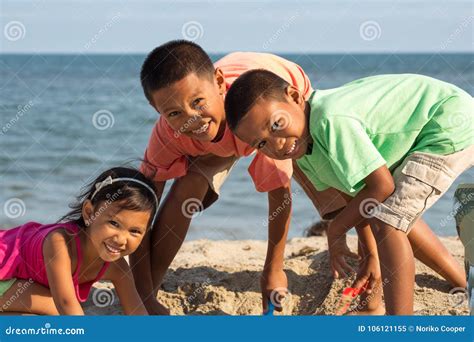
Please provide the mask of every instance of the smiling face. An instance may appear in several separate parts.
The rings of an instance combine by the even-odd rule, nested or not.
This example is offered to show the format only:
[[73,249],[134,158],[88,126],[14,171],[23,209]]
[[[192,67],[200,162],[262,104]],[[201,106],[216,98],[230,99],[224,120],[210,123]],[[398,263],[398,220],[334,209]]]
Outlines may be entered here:
[[192,73],[167,87],[159,89],[151,94],[153,107],[160,113],[177,134],[182,134],[196,140],[209,141],[220,138],[225,130],[225,116],[223,95],[225,91],[225,86],[224,77],[220,69],[216,69],[213,80]]
[[99,203],[94,207],[88,199],[83,206],[83,216],[86,222],[90,222],[87,228],[87,234],[90,241],[101,259],[107,262],[115,261],[124,256],[131,254],[137,249],[145,234],[150,217],[150,211],[138,211],[121,209],[117,203],[112,203],[107,206],[105,202]]
[[309,111],[302,96],[296,88],[291,86],[286,89],[285,98],[286,101],[279,101],[272,99],[259,99],[240,121],[234,133],[242,140],[273,159],[297,159],[302,157],[306,152],[309,144],[312,140],[309,134],[306,117]]

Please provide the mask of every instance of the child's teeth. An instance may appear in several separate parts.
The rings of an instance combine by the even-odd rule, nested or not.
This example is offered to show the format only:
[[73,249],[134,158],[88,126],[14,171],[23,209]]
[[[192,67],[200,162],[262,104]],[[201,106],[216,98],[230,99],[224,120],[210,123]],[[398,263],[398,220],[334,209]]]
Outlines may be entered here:
[[191,131],[195,134],[199,134],[205,132],[209,126],[209,124],[207,123],[205,124],[198,129],[196,130]]
[[105,244],[108,250],[114,253],[118,253],[121,251],[118,249],[116,249],[112,247],[107,244]]
[[294,142],[290,149],[287,153],[288,154],[292,153],[294,151],[296,144],[296,142]]

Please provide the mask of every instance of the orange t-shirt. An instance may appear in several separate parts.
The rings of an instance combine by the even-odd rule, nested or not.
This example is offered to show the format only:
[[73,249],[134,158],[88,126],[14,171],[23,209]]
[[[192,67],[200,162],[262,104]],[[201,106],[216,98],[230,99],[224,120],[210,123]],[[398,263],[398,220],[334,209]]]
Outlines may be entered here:
[[[163,181],[180,177],[186,175],[188,166],[188,156],[196,156],[210,154],[223,157],[236,156],[249,156],[256,150],[238,139],[227,126],[221,140],[217,142],[205,142],[193,139],[175,132],[161,116],[157,121],[153,129],[141,168],[143,173],[155,181]],[[294,63],[272,54],[247,52],[236,52],[225,56],[214,64],[222,70],[224,75],[227,89],[229,89],[233,81],[246,71],[254,69],[266,69],[276,74],[302,91],[304,97],[308,99],[313,90],[309,79],[300,66]],[[292,175],[292,160],[274,160],[257,151],[253,160],[248,169],[257,191],[266,192],[288,185]]]

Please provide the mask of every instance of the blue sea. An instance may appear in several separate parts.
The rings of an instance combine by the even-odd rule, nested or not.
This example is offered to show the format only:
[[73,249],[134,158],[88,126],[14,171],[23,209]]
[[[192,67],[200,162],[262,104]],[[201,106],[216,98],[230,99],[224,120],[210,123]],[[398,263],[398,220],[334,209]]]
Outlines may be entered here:
[[[137,167],[142,157],[153,125],[159,115],[148,105],[143,95],[139,81],[139,70],[145,55],[0,55],[0,228],[14,227],[26,221],[53,222],[68,210],[68,205],[84,184],[108,167],[130,163]],[[397,54],[357,55],[345,54],[341,55],[282,55],[301,65],[310,77],[314,87],[322,89],[335,87],[355,79],[377,74],[396,73],[418,73],[434,77],[457,85],[474,95],[474,64],[472,54]],[[251,158],[243,158],[238,164],[223,188],[220,200],[193,220],[188,239],[265,239],[267,235],[266,221],[267,211],[267,194],[255,192],[247,170]],[[456,235],[451,213],[453,193],[457,183],[474,181],[474,168],[462,174],[445,196],[425,214],[424,218],[438,235]],[[294,209],[290,237],[302,236],[305,229],[319,218],[311,203],[295,183]],[[221,55],[214,55],[216,61]]]

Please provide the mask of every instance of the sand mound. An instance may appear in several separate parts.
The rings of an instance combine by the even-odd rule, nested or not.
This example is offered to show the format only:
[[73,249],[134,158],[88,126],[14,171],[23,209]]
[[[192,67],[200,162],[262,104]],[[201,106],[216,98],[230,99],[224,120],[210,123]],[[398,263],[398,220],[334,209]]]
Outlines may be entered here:
[[[219,241],[199,240],[185,243],[169,270],[159,295],[160,301],[170,309],[172,315],[261,315],[261,298],[259,290],[259,276],[265,259],[266,245],[265,241]],[[285,303],[283,314],[290,315],[334,315],[342,288],[351,284],[351,279],[343,280],[333,280],[331,276],[328,261],[326,237],[312,237],[310,238],[296,238],[289,241],[287,246],[285,268],[288,279],[291,295]],[[416,262],[415,311],[417,315],[468,315],[467,300],[461,301],[450,293],[450,285],[428,267]],[[85,309],[87,314],[121,314],[120,306],[112,285],[106,282],[96,283]],[[443,243],[461,263],[463,254],[462,244],[455,238],[442,238]],[[350,247],[355,250],[356,238],[352,236],[348,238]]]

